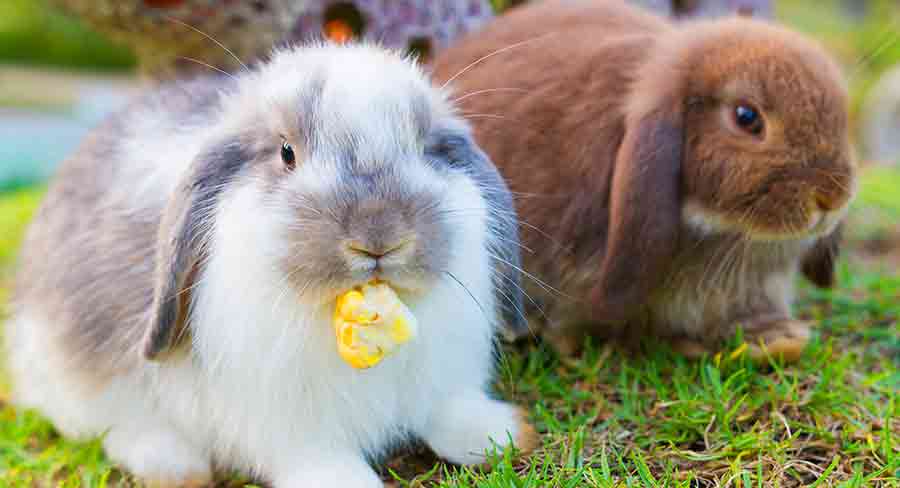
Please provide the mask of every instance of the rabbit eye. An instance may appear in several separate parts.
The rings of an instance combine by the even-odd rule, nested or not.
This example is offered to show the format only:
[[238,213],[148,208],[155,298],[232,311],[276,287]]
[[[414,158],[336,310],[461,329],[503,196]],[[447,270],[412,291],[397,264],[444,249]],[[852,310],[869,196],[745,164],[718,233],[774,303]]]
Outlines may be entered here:
[[281,157],[284,163],[289,170],[294,169],[296,163],[295,159],[295,155],[293,149],[289,143],[284,140],[281,147]]
[[740,104],[735,107],[734,116],[736,124],[742,129],[754,135],[757,135],[761,133],[763,128],[763,120],[756,108],[746,104]]

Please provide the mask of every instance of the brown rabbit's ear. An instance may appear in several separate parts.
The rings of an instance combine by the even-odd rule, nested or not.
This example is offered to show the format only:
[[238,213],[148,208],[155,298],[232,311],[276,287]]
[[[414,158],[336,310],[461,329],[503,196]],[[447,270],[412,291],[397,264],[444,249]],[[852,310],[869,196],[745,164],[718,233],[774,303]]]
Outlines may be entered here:
[[646,300],[654,288],[664,280],[664,272],[676,255],[679,235],[681,210],[680,179],[683,150],[683,108],[677,96],[670,95],[627,118],[624,137],[616,158],[609,198],[609,224],[605,250],[597,284],[591,296],[595,320],[599,322],[621,322],[627,320]]
[[225,187],[251,159],[251,155],[237,140],[215,146],[192,163],[187,175],[177,188],[164,211],[159,231],[154,290],[149,326],[143,339],[142,351],[145,358],[152,360],[163,359],[178,348],[189,336],[190,309],[192,301],[192,288],[207,254],[206,247],[217,203]]
[[843,236],[843,224],[841,224],[830,234],[820,239],[804,257],[801,266],[802,272],[807,279],[820,288],[829,288],[833,287],[836,281],[836,266],[840,250],[840,246]]

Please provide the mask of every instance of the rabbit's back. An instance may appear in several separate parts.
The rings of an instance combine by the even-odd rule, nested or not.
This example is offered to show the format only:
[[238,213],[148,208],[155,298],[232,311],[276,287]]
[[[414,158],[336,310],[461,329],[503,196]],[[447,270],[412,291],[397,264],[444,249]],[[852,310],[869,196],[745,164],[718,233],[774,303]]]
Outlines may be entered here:
[[[659,34],[669,28],[666,22],[636,9],[619,9],[615,2],[601,2],[586,9],[583,2],[548,2],[511,13],[483,30],[472,40],[462,42],[437,56],[434,68],[438,81],[450,80],[461,111],[472,123],[478,141],[494,161],[512,189],[522,221],[521,236],[524,246],[536,252],[524,254],[526,270],[571,296],[580,295],[593,270],[585,269],[584,263],[597,257],[597,250],[602,248],[608,217],[606,201],[616,152],[624,133],[624,97],[634,74]],[[563,299],[543,285],[532,283],[529,292],[536,301],[559,302]]]
[[[212,79],[165,87],[140,98],[99,126],[58,170],[29,229],[22,247],[13,300],[13,315],[40,314],[35,320],[10,321],[11,337],[37,334],[53,351],[58,350],[68,369],[89,371],[92,378],[102,378],[131,367],[139,355],[133,351],[143,333],[151,301],[157,237],[162,210],[181,173],[193,158],[195,128],[207,124],[214,112],[221,84]],[[40,324],[53,330],[17,331],[17,324]]]

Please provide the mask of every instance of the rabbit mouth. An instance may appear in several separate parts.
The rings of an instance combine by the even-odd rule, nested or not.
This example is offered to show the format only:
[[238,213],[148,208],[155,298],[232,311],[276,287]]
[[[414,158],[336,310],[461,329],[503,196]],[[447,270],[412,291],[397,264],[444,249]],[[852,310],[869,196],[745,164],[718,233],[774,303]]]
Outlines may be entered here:
[[846,208],[842,208],[841,210],[825,212],[817,211],[813,212],[807,230],[808,236],[818,237],[826,235],[832,232],[837,226],[846,214]]
[[818,210],[806,211],[796,219],[794,225],[790,225],[789,219],[781,220],[782,225],[775,227],[768,225],[756,225],[751,222],[732,219],[725,215],[706,208],[696,201],[687,201],[682,211],[682,222],[691,229],[705,236],[717,234],[733,233],[742,234],[751,240],[762,241],[787,241],[820,237],[831,233],[837,226],[846,214],[846,206],[832,211],[822,211]]
[[322,304],[329,303],[348,290],[374,282],[380,282],[388,285],[399,293],[413,295],[421,295],[427,293],[437,278],[429,270],[417,266],[403,265],[381,264],[373,262],[367,266],[354,269],[341,279],[322,284],[317,302]]
[[758,229],[750,228],[745,231],[751,239],[761,241],[787,241],[819,238],[829,234],[836,228],[845,215],[845,209],[831,211],[823,211],[815,210],[806,212],[801,219],[802,223],[795,225],[786,224],[785,228],[767,229]]

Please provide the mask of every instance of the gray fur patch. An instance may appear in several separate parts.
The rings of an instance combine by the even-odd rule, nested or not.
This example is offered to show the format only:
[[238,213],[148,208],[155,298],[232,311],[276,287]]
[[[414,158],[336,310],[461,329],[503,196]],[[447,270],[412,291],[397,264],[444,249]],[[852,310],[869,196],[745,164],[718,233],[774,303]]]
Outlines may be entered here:
[[490,234],[488,238],[489,251],[492,255],[495,273],[492,278],[496,296],[496,301],[502,312],[502,317],[507,327],[516,337],[528,332],[528,327],[524,312],[524,293],[522,288],[520,244],[518,230],[518,221],[511,192],[497,169],[487,156],[474,142],[469,134],[454,131],[442,130],[433,134],[426,150],[426,155],[434,161],[443,161],[455,170],[465,171],[478,185],[487,203]]
[[304,149],[307,155],[311,154],[317,151],[321,144],[317,139],[317,122],[321,118],[320,109],[322,96],[325,86],[325,80],[321,78],[316,78],[311,80],[308,87],[298,95],[298,101],[296,109],[298,116],[298,125],[301,136],[303,137]]
[[[132,367],[140,357],[137,350],[148,328],[157,262],[158,239],[165,194],[148,192],[136,206],[133,193],[140,181],[153,171],[156,162],[132,160],[124,144],[134,142],[135,138],[162,144],[176,132],[208,125],[224,92],[234,85],[230,79],[221,77],[167,85],[138,98],[121,112],[112,116],[89,135],[77,152],[60,166],[29,229],[20,257],[20,267],[15,286],[13,314],[33,314],[52,329],[43,333],[67,368],[100,380]],[[159,122],[147,125],[147,119]]]
[[152,359],[176,345],[178,337],[178,329],[185,326],[182,322],[187,319],[187,309],[189,302],[190,277],[205,258],[206,253],[204,248],[206,225],[224,189],[257,155],[249,152],[248,148],[235,138],[212,147],[194,161],[189,178],[179,190],[179,196],[171,202],[163,221],[162,236],[168,235],[169,239],[161,244],[158,259],[159,277],[154,295],[153,315],[144,347],[144,355]]

